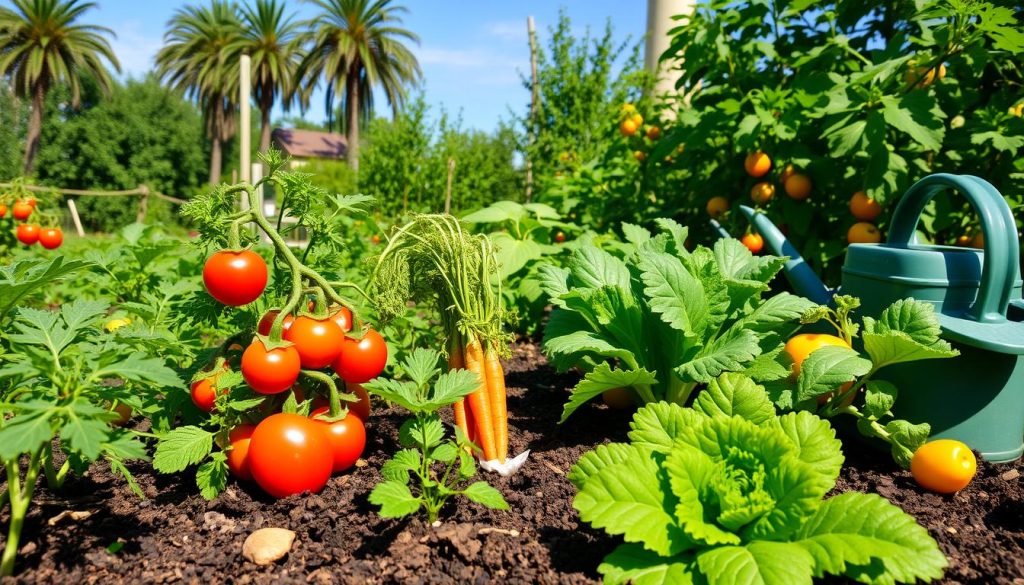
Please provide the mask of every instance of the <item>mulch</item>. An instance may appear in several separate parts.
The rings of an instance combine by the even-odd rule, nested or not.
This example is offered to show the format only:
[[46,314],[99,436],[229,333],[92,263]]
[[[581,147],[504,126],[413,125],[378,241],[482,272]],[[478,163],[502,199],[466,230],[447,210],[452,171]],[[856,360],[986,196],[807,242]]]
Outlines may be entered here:
[[[367,465],[333,478],[321,493],[273,500],[254,485],[231,482],[227,490],[211,503],[200,498],[191,473],[157,476],[145,462],[130,466],[147,497],[140,501],[103,465],[95,465],[85,477],[71,479],[60,496],[42,488],[25,524],[17,578],[6,582],[47,583],[591,583],[600,580],[595,568],[619,541],[580,523],[571,503],[575,491],[564,475],[580,456],[600,443],[625,440],[630,414],[597,404],[580,409],[565,425],[556,424],[574,376],[554,373],[533,343],[519,343],[506,364],[509,399],[511,453],[532,449],[527,466],[512,478],[487,477],[503,493],[512,510],[505,512],[491,511],[463,500],[447,505],[435,527],[421,518],[382,520],[366,497],[380,478],[378,469],[396,449],[397,429],[406,416],[400,409],[376,409],[368,426]],[[980,465],[978,477],[967,489],[950,497],[923,492],[906,472],[896,470],[888,456],[848,442],[846,464],[835,491],[877,492],[917,518],[939,542],[951,563],[942,584],[1024,585],[1024,465]],[[242,558],[242,543],[252,531],[265,527],[289,528],[299,535],[289,555],[274,565],[258,566]],[[0,524],[6,529],[8,512],[0,511]],[[73,519],[66,511],[88,512]]]

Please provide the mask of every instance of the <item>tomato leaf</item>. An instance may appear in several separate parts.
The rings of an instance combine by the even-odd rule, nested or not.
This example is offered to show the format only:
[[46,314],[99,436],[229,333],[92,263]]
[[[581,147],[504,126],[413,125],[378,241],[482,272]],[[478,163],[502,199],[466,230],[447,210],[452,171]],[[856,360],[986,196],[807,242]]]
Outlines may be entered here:
[[202,497],[207,500],[213,500],[225,489],[227,480],[228,470],[226,462],[226,455],[219,451],[212,454],[211,458],[203,463],[198,469],[196,473],[196,482]]
[[477,481],[466,487],[461,493],[470,500],[492,509],[503,510],[510,509],[502,495],[498,490],[483,481]]
[[422,504],[422,500],[415,497],[405,483],[391,480],[385,480],[374,487],[368,498],[371,503],[380,506],[379,515],[384,518],[399,518],[414,513],[419,510]]
[[408,472],[418,470],[421,463],[421,455],[416,449],[402,449],[396,452],[394,456],[383,464],[380,471],[382,476],[387,480],[395,481],[408,484],[410,477]]
[[158,442],[153,462],[154,469],[162,473],[173,473],[181,471],[190,466],[197,464],[204,459],[211,453],[213,445],[213,434],[196,426],[185,426],[173,430],[164,435]]

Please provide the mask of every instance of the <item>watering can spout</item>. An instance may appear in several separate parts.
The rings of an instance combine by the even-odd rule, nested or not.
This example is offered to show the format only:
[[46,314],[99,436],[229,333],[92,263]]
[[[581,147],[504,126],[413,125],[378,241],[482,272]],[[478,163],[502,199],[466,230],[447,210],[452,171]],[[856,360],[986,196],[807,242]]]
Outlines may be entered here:
[[830,304],[835,291],[828,289],[807,263],[803,259],[796,249],[766,215],[746,206],[740,206],[740,210],[750,221],[755,229],[762,237],[773,254],[789,257],[784,266],[785,275],[797,293],[819,304]]

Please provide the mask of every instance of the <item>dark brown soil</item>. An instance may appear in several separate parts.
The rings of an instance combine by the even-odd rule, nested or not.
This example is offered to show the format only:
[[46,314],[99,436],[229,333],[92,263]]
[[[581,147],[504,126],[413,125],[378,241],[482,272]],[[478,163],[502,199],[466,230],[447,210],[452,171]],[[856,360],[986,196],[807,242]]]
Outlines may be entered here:
[[[399,409],[377,410],[371,420],[365,466],[333,479],[321,493],[274,501],[254,486],[234,483],[213,503],[199,497],[190,474],[155,476],[145,463],[131,467],[148,498],[140,502],[106,467],[95,466],[86,477],[69,481],[65,494],[55,495],[42,488],[25,525],[18,581],[52,583],[336,583],[589,583],[597,581],[596,566],[618,541],[579,523],[571,502],[574,491],[564,475],[583,452],[602,442],[624,440],[630,414],[596,405],[582,409],[565,425],[556,425],[572,377],[553,373],[533,345],[520,344],[507,365],[512,451],[533,450],[526,467],[512,478],[487,477],[504,493],[512,511],[498,513],[464,501],[447,506],[438,527],[429,526],[423,519],[382,520],[367,501],[367,494],[380,478],[377,470],[395,449],[397,428],[405,416]],[[894,472],[890,459],[873,452],[855,452],[852,443],[838,489],[880,493],[918,518],[940,542],[952,564],[943,583],[1024,584],[1024,466],[981,466],[978,478],[964,491],[948,498],[922,492],[906,472]],[[242,542],[254,529],[271,526],[293,529],[299,536],[289,555],[276,564],[260,568],[242,558]],[[68,510],[91,512],[85,519],[57,518]],[[7,510],[0,513],[0,525],[7,526]]]

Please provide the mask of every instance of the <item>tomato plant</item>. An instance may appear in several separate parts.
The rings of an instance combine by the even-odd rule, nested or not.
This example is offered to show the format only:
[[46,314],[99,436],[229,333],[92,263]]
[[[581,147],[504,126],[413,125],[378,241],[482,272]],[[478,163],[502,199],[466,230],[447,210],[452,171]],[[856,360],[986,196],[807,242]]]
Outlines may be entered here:
[[30,245],[34,244],[39,240],[40,228],[37,224],[20,224],[17,228],[17,237],[20,242],[26,245]]
[[295,347],[290,345],[268,348],[263,340],[257,339],[251,343],[242,356],[241,367],[242,376],[247,384],[256,392],[262,394],[275,394],[288,389],[298,380],[301,368],[301,358]]
[[63,242],[63,234],[61,229],[52,227],[43,229],[39,232],[38,241],[43,248],[50,250],[55,249],[61,246]]
[[248,459],[249,447],[252,435],[255,430],[255,425],[249,424],[240,424],[231,430],[228,436],[230,447],[227,451],[226,456],[226,464],[231,473],[241,480],[252,480],[252,475]]
[[321,319],[316,319],[306,316],[299,316],[283,334],[285,340],[293,343],[298,354],[303,368],[312,369],[319,369],[328,366],[337,359],[344,346],[345,334],[333,318]]
[[267,284],[268,278],[267,266],[263,258],[251,250],[234,251],[224,250],[214,253],[207,261],[203,270],[203,281],[209,293],[217,300],[227,305],[236,306],[249,304],[262,294]]
[[252,477],[260,487],[270,495],[280,498],[308,491],[315,492],[321,490],[330,477],[334,460],[330,440],[324,427],[320,424],[300,415],[288,413],[278,413],[267,417],[256,426],[249,440],[246,460]]

